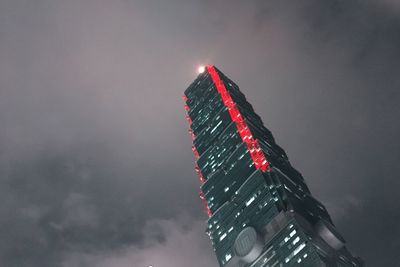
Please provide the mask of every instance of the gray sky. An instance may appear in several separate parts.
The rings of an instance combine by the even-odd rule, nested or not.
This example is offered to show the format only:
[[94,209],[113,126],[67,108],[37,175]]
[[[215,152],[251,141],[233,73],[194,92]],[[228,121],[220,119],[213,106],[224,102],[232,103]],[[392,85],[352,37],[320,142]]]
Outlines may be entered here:
[[199,184],[193,169],[194,163],[181,96],[195,76],[198,64],[215,64],[238,84],[281,146],[286,150],[293,165],[302,172],[314,195],[325,204],[352,252],[366,259],[368,266],[395,266],[400,260],[399,194],[400,152],[400,104],[400,4],[395,0],[262,1],[156,0],[0,0],[0,265],[10,267],[138,267],[151,265],[167,267],[186,266],[196,267],[217,266],[209,241],[204,233],[206,217],[198,198]]

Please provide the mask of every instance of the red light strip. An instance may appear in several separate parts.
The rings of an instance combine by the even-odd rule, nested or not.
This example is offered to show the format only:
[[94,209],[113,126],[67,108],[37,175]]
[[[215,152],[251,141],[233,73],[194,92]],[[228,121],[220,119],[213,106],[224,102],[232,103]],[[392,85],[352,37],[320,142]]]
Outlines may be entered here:
[[192,129],[189,129],[188,131],[191,136],[193,142],[196,138],[196,135],[194,133]]
[[186,118],[189,123],[189,125],[192,125],[192,120],[188,114],[186,117]]
[[207,200],[206,200],[203,192],[202,191],[199,193],[199,197],[202,199],[204,206],[205,204],[206,210],[206,211],[209,217],[213,216],[212,215],[212,211],[211,210],[208,206]]
[[201,172],[200,168],[196,162],[195,170],[198,176],[201,183],[202,184],[204,184],[206,181],[203,176]]
[[211,77],[217,89],[221,96],[225,106],[227,107],[230,114],[231,118],[235,123],[242,139],[246,144],[254,163],[256,168],[264,172],[270,171],[270,166],[258,142],[258,140],[253,137],[247,124],[225,86],[216,70],[214,66],[207,66],[207,70]]
[[[208,203],[204,196],[204,192],[200,191],[199,196],[203,203],[206,210],[207,215],[210,217],[212,216],[212,212],[208,205]],[[200,168],[196,161],[195,170],[196,172],[202,185],[206,182],[203,175],[202,174]],[[196,160],[198,160],[200,156],[195,146],[193,144],[192,149],[192,150],[195,156]],[[189,133],[191,136],[193,141],[194,141],[196,137],[192,129],[189,128]],[[186,118],[188,121],[190,126],[192,125],[192,121],[189,115],[187,115]],[[185,104],[185,110],[188,112],[190,109],[187,104],[186,106]],[[186,103],[188,99],[186,96],[183,96],[183,99],[185,102]]]
[[200,157],[200,156],[195,146],[193,144],[192,149],[192,150],[195,156],[195,157],[197,161]]

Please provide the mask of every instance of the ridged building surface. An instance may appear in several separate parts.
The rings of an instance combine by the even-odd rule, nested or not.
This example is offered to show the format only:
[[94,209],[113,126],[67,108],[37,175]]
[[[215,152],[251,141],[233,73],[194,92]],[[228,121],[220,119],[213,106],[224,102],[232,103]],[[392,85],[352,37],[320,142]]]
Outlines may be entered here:
[[271,133],[264,125],[236,84],[214,66],[207,66],[185,92],[184,98],[193,144],[192,148],[196,159],[196,169],[201,185],[200,197],[203,201],[207,213],[209,217],[206,232],[210,238],[220,266],[247,267],[304,266],[308,267],[321,266],[350,267],[364,266],[360,258],[352,256],[346,247],[345,242],[336,229],[325,207],[312,196],[301,174],[292,167],[285,152],[275,141]]

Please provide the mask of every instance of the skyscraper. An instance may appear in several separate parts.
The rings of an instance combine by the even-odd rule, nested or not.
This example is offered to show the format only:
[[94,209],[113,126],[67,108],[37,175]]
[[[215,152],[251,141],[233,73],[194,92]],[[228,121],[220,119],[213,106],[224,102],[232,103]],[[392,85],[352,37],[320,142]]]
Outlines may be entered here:
[[264,125],[236,84],[214,66],[207,66],[185,92],[184,98],[193,144],[192,148],[196,159],[196,169],[201,185],[200,197],[203,201],[209,218],[206,232],[210,238],[220,266],[245,267],[304,266],[308,267],[327,266],[348,267],[363,266],[362,260],[351,255],[345,246],[345,242],[334,226],[325,206],[312,196],[301,174],[292,167],[285,152],[275,141],[271,133]]

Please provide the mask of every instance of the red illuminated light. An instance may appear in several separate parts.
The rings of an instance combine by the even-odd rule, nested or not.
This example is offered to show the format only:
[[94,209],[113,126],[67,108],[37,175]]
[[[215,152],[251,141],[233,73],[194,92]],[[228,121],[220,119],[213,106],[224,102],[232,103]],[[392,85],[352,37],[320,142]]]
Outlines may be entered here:
[[[212,216],[212,212],[208,205],[207,201],[204,196],[204,192],[200,191],[199,196],[203,203],[206,210],[207,215],[210,217]],[[196,162],[195,169],[195,170],[199,178],[201,185],[203,185],[206,181],[203,176],[201,172],[200,168]],[[193,144],[192,149],[192,150],[195,156],[196,160],[198,160],[200,156],[195,146]],[[189,134],[191,135],[192,141],[194,141],[196,137],[192,129],[189,128]],[[188,114],[186,118],[189,123],[190,127],[192,124],[192,120]],[[190,107],[186,104],[184,109],[188,112],[190,111]],[[183,95],[183,99],[186,103],[188,100],[187,96]]]
[[[246,143],[248,149],[253,160],[255,167],[263,172],[267,172],[270,171],[270,166],[259,144],[257,139],[254,138],[246,122],[226,88],[217,71],[214,66],[207,66],[206,70],[210,75],[216,87],[222,98],[224,104],[228,109],[230,116],[232,120],[236,125],[240,136],[244,143]],[[207,213],[210,218],[212,216],[212,212],[208,205],[208,204],[202,191],[198,194],[202,200]],[[196,162],[195,170],[198,176],[201,183],[203,185],[206,181],[203,176],[199,167]],[[196,160],[198,160],[200,156],[195,146],[192,146],[192,150],[195,156]],[[192,130],[188,129],[193,141],[196,137]],[[190,126],[192,125],[192,119],[187,115],[186,117],[188,121]],[[182,97],[186,104],[189,99],[185,96]],[[184,109],[188,112],[190,109],[187,104]]]
[[256,168],[264,172],[270,171],[270,166],[258,142],[258,140],[253,137],[247,124],[233,100],[230,95],[221,79],[214,66],[208,66],[207,70],[210,75],[215,85],[222,98],[224,104],[228,109],[229,112],[232,119],[235,123],[237,127],[239,133],[242,139],[246,144],[254,163]]
[[210,208],[208,206],[207,200],[206,200],[204,195],[202,191],[199,194],[200,199],[202,199],[203,203],[206,208],[206,211],[209,217],[213,216],[212,215],[212,212]]

